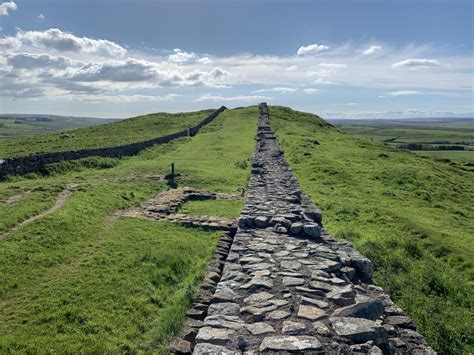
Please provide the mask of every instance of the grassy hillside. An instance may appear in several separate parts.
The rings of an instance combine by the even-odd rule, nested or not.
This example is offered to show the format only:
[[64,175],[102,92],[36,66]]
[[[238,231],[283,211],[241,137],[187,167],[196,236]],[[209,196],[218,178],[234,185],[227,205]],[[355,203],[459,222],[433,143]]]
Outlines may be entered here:
[[[232,192],[247,186],[251,156],[254,151],[257,114],[256,106],[247,109],[226,111],[194,137],[182,139],[146,150],[137,156],[121,159],[86,159],[76,165],[56,164],[50,167],[51,176],[16,177],[0,184],[1,227],[0,240],[0,353],[77,353],[136,353],[151,349],[164,353],[170,339],[179,328],[193,293],[213,252],[219,233],[186,228],[167,223],[111,217],[116,210],[134,206],[167,188],[164,177],[169,171],[169,164],[175,161],[178,186],[190,186],[218,192]],[[51,206],[59,192],[71,183],[80,184],[59,209],[8,234],[12,226]],[[209,214],[219,209],[223,214],[235,215],[236,201],[221,209],[211,203],[189,207],[191,211]]]
[[373,261],[375,269],[375,279],[414,320],[422,333],[427,337],[431,345],[441,353],[454,354],[473,352],[474,321],[473,317],[474,245],[474,216],[472,202],[474,198],[474,180],[471,172],[463,170],[462,166],[446,164],[408,152],[398,151],[373,142],[346,134],[332,127],[315,115],[303,113],[280,107],[270,107],[270,119],[279,141],[303,189],[323,210],[323,221],[332,234],[352,241],[356,247]]
[[85,118],[81,117],[68,117],[48,115],[16,115],[10,116],[4,115],[0,115],[0,141],[7,139],[16,139],[28,137],[36,135],[45,134],[98,125],[114,122],[116,119]]
[[167,113],[159,113],[146,115],[107,124],[72,130],[65,132],[60,132],[18,139],[12,139],[2,140],[0,147],[0,157],[6,157],[21,156],[35,153],[74,150],[121,145],[150,139],[179,131],[194,125],[208,116],[213,110],[203,110],[203,111],[173,114]]

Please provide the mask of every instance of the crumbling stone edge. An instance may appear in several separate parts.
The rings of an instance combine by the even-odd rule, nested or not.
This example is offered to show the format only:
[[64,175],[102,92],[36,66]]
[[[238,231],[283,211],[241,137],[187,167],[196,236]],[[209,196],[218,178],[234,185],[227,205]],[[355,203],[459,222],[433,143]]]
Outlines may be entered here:
[[228,231],[224,232],[219,239],[218,243],[213,256],[207,267],[207,270],[201,285],[193,300],[192,308],[188,311],[180,333],[174,339],[171,343],[169,350],[170,354],[190,354],[194,348],[195,344],[195,339],[199,330],[202,326],[218,284],[222,276],[223,269],[232,244],[233,240],[238,228],[235,223]]

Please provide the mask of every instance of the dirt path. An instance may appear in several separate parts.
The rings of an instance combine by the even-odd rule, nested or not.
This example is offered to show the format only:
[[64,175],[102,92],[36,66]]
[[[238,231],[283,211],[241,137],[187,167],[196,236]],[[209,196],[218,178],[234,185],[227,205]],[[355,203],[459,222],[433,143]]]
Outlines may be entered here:
[[27,196],[33,191],[29,190],[28,191],[20,193],[21,194],[14,195],[10,197],[4,202],[4,206],[8,207],[19,202]]
[[54,203],[50,208],[42,212],[27,219],[16,225],[6,232],[0,236],[0,240],[4,239],[10,234],[16,231],[24,226],[29,224],[59,209],[72,194],[79,184],[72,183],[67,185],[65,189],[58,194]]

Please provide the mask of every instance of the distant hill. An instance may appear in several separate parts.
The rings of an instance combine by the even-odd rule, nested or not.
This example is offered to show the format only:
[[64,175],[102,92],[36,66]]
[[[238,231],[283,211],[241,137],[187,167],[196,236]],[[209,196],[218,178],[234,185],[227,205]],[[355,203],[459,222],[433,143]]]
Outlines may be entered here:
[[0,140],[22,138],[30,136],[74,129],[87,127],[109,123],[119,120],[114,118],[109,119],[88,117],[61,116],[57,115],[41,114],[0,114]]
[[[176,132],[194,125],[209,115],[214,109],[194,112],[173,114],[167,113],[158,113],[140,116],[123,120],[88,118],[66,117],[47,115],[1,115],[5,118],[0,117],[0,137],[2,138],[0,148],[0,158],[29,155],[36,153],[62,151],[113,146],[141,141]],[[82,124],[82,128],[78,128],[77,124]]]

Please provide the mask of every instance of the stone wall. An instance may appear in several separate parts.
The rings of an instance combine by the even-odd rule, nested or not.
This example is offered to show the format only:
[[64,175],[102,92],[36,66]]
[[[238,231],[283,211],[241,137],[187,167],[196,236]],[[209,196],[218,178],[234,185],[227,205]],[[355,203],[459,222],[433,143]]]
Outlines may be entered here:
[[434,353],[421,334],[416,332],[414,324],[380,287],[372,283],[372,263],[352,247],[348,241],[332,238],[323,226],[321,211],[304,195],[271,130],[267,104],[261,104],[256,146],[246,203],[241,213],[239,224],[221,274],[216,276],[217,283],[206,284],[207,289],[214,291],[207,308],[200,302],[188,314],[184,335],[174,341],[171,349],[173,353],[222,354],[269,352],[307,352],[321,354],[353,354]]
[[0,162],[0,180],[5,178],[8,175],[19,175],[29,173],[44,172],[44,165],[65,160],[74,160],[94,156],[117,158],[134,155],[145,149],[154,145],[167,143],[178,138],[196,135],[200,128],[211,122],[222,112],[227,108],[222,106],[196,125],[187,129],[168,135],[144,141],[119,146],[79,150],[75,151],[70,151],[47,153],[14,158],[7,158]]

